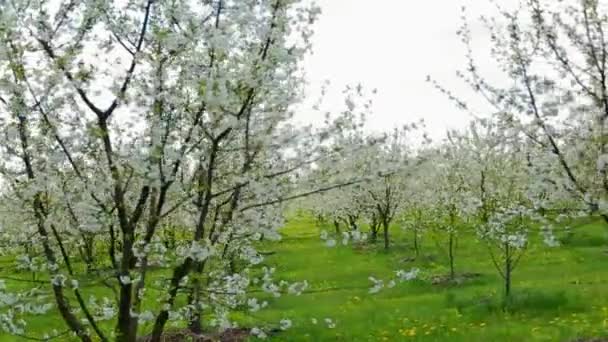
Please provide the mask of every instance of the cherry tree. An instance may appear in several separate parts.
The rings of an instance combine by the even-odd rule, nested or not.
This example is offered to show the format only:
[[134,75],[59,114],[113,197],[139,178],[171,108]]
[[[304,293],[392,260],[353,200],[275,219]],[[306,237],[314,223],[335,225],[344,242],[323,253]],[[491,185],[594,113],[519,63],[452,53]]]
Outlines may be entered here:
[[[7,189],[2,195],[3,218],[1,235],[16,256],[22,254],[18,246],[28,246],[31,257],[28,262],[46,277],[42,286],[4,295],[28,310],[2,309],[2,327],[15,334],[26,335],[23,319],[55,308],[71,332],[82,341],[135,341],[139,332],[148,333],[151,341],[160,341],[167,324],[185,323],[194,333],[200,333],[207,313],[211,318],[206,323],[222,329],[230,327],[229,311],[243,305],[258,307],[248,290],[252,285],[277,296],[284,292],[299,293],[306,283],[277,282],[268,268],[260,279],[251,270],[263,259],[254,244],[261,239],[279,239],[285,202],[355,182],[346,176],[333,183],[305,171],[325,154],[322,143],[339,130],[340,122],[330,121],[325,128],[296,127],[289,123],[293,115],[292,105],[301,99],[303,79],[300,61],[310,49],[311,26],[320,9],[297,1],[276,0],[252,1],[132,1],[56,2],[7,0],[0,16],[0,126],[2,137],[0,170]],[[98,258],[95,278],[108,289],[110,295],[95,299],[89,291],[86,271],[80,265],[80,252]],[[162,237],[176,236],[169,250]],[[51,293],[53,302],[44,301]]]
[[[608,99],[606,73],[607,44],[604,33],[607,25],[606,6],[599,1],[561,2],[538,0],[525,1],[517,10],[508,10],[497,6],[497,16],[481,18],[487,28],[492,44],[490,52],[498,68],[510,82],[506,87],[490,83],[477,65],[472,46],[472,37],[464,11],[463,24],[458,33],[467,48],[467,69],[458,73],[462,80],[491,105],[495,114],[507,130],[513,130],[526,137],[530,146],[535,147],[536,151],[530,153],[530,161],[540,172],[537,176],[538,192],[534,199],[560,199],[552,204],[568,204],[578,215],[582,210],[601,215],[607,223],[608,217],[605,213],[608,185],[606,155],[606,119],[608,115]],[[434,81],[436,86],[465,110],[472,110],[469,105]],[[566,192],[569,198],[563,197]]]
[[411,174],[406,180],[407,195],[403,199],[403,208],[398,218],[398,223],[406,233],[411,232],[414,252],[414,257],[418,258],[422,252],[423,236],[430,230],[434,223],[434,218],[433,207],[435,203],[433,189],[433,179],[426,176],[430,172],[429,168],[433,168],[432,164],[425,161],[430,150],[427,148],[423,148],[418,152],[420,161],[417,167],[413,169]]
[[511,294],[513,272],[525,254],[530,240],[530,233],[539,225],[546,244],[553,246],[557,244],[553,232],[551,219],[544,218],[535,198],[538,194],[538,189],[534,181],[537,172],[530,163],[529,148],[519,133],[504,129],[491,120],[474,120],[466,131],[452,134],[452,142],[458,145],[459,155],[467,160],[468,176],[466,180],[469,195],[473,201],[471,224],[475,225],[480,239],[487,244],[491,260],[503,280],[505,298],[509,298]]
[[[321,228],[327,223],[332,224],[336,234],[340,235],[359,230],[359,221],[367,212],[365,188],[368,183],[377,176],[366,168],[369,156],[377,151],[377,145],[382,143],[384,137],[373,134],[368,134],[365,130],[366,119],[371,113],[372,102],[368,99],[370,95],[364,93],[363,87],[359,85],[354,87],[348,86],[345,90],[345,108],[334,121],[339,130],[323,145],[324,157],[315,163],[316,168],[313,172],[316,178],[320,178],[330,182],[338,182],[353,175],[359,176],[362,182],[357,182],[330,192],[326,192],[306,199],[299,204],[312,212]],[[343,233],[341,230],[342,224],[347,229]]]
[[387,142],[383,145],[381,150],[372,158],[370,166],[375,167],[379,165],[385,168],[385,174],[381,174],[378,180],[371,185],[367,192],[371,206],[374,207],[378,220],[382,226],[385,250],[389,248],[389,229],[392,222],[401,209],[405,198],[408,194],[405,180],[406,180],[415,161],[411,152],[410,140],[411,131],[415,129],[417,125],[413,125],[396,129],[388,137]]
[[523,257],[528,246],[531,218],[537,216],[533,202],[528,199],[530,183],[527,154],[519,134],[509,135],[509,130],[503,130],[491,120],[476,120],[471,123],[468,130],[459,136],[462,151],[468,155],[471,176],[468,180],[471,188],[470,195],[477,200],[477,220],[479,224],[477,228],[478,235],[488,246],[488,250],[493,264],[503,280],[505,298],[510,297],[513,271]]
[[449,276],[452,281],[456,276],[455,264],[457,244],[460,232],[469,226],[471,216],[477,204],[470,192],[468,160],[467,154],[463,152],[455,132],[450,132],[446,141],[431,153],[431,157],[425,161],[430,164],[430,171],[426,173],[426,177],[430,177],[431,188],[434,194],[432,208],[430,213],[434,219],[435,242],[439,249],[447,256],[449,268]]

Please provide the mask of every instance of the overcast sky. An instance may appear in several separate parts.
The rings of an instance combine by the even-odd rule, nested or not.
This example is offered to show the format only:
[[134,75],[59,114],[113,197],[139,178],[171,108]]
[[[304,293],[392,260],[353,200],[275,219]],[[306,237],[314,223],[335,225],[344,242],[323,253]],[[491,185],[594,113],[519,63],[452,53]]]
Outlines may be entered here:
[[[345,84],[361,83],[365,88],[378,88],[374,103],[374,113],[368,122],[372,130],[383,130],[421,118],[425,119],[429,131],[433,137],[441,137],[446,129],[463,127],[470,118],[467,114],[455,108],[451,102],[426,82],[426,76],[430,75],[458,94],[471,99],[471,91],[455,77],[455,72],[465,66],[464,47],[457,37],[456,32],[461,23],[461,8],[464,4],[470,17],[476,53],[481,59],[479,64],[482,70],[492,78],[500,78],[488,60],[487,53],[489,49],[486,32],[477,19],[482,14],[495,13],[493,5],[487,0],[426,0],[422,1],[402,0],[317,0],[323,12],[315,27],[314,54],[306,60],[305,66],[309,81],[307,95],[311,98],[318,95],[321,84],[328,78],[331,82],[331,91],[326,100],[335,107],[345,102],[340,94]],[[303,108],[297,117],[310,122],[319,121],[322,116]],[[495,0],[506,7],[515,5],[518,0]],[[478,100],[478,108],[483,111],[482,102]]]

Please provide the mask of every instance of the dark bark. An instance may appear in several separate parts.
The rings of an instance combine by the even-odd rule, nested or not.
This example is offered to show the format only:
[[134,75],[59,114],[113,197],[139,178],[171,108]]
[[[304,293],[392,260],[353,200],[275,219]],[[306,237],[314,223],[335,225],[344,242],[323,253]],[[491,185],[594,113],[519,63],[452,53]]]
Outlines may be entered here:
[[[170,307],[174,306],[173,305],[179,289],[179,284],[183,277],[187,275],[192,265],[193,261],[191,258],[187,258],[184,262],[174,270],[170,283],[169,290],[169,298],[166,304]],[[150,340],[150,342],[161,342],[162,333],[163,333],[165,325],[169,317],[169,311],[162,309],[156,319],[155,322]]]
[[348,223],[350,227],[351,230],[358,230],[358,227],[357,222],[358,216],[356,215],[348,215]]
[[415,257],[418,258],[420,254],[420,249],[419,242],[418,233],[417,229],[413,229],[414,240],[413,238],[414,245]]
[[[88,342],[92,340],[84,327],[72,311],[67,298],[64,293],[62,284],[53,283],[52,288],[59,313],[70,329],[73,332],[83,341]],[[50,237],[46,225],[47,209],[42,198],[43,194],[37,191],[33,198],[33,209],[36,219],[37,232],[40,236],[45,257],[50,265],[57,265],[57,260],[49,241]],[[33,180],[36,178],[32,161],[29,151],[28,121],[24,113],[18,113],[19,131],[19,135],[22,151],[22,158],[28,179]],[[58,275],[56,271],[51,271],[52,276]],[[25,103],[21,103],[21,108],[26,109]],[[17,93],[16,95],[22,102],[22,98]]]
[[384,245],[384,249],[387,250],[389,249],[389,223],[385,221],[384,223],[383,221],[383,229]]
[[93,235],[89,235],[83,234],[82,239],[83,237],[83,259],[85,262],[88,273],[95,271],[96,269],[95,251],[94,248],[95,240]]
[[455,241],[454,233],[450,231],[449,235],[448,252],[450,271],[450,278],[453,279],[455,278],[455,265],[454,267],[455,260],[454,249]]
[[380,224],[377,218],[376,214],[375,213],[372,217],[370,224],[370,241],[374,243],[377,241],[377,237],[380,226]]
[[509,298],[511,294],[511,284],[513,265],[512,261],[512,257],[510,247],[508,243],[505,243],[505,263],[504,286],[504,292],[505,298]]
[[333,224],[335,228],[335,232],[337,235],[341,234],[340,224],[339,221],[334,219],[333,222]]

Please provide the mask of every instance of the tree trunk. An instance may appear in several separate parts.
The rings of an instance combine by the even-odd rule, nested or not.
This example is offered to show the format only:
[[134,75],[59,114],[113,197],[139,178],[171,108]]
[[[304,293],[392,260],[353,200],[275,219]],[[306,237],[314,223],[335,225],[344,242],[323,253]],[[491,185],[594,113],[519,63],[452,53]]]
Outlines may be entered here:
[[510,247],[509,247],[508,243],[505,243],[505,250],[506,254],[505,265],[505,275],[504,279],[505,283],[504,282],[505,299],[509,298],[511,294],[512,263],[510,251]]
[[[131,279],[131,283],[125,284],[121,283],[119,296],[120,298],[118,308],[118,320],[116,328],[117,333],[116,342],[132,342],[136,340],[137,332],[137,324],[133,324],[134,321],[131,315],[132,304],[133,300],[133,284]],[[135,267],[136,258],[133,254],[133,249],[134,233],[132,230],[124,233],[122,251],[121,270],[120,275],[129,277],[129,272],[127,272]]]
[[198,335],[202,334],[203,330],[202,332],[201,314],[200,310],[198,308],[194,308],[195,311],[189,323],[188,328],[193,334]]
[[349,215],[348,218],[349,225],[351,230],[356,231],[354,230],[358,230],[357,221],[356,223],[357,219],[355,216]]
[[414,234],[414,245],[415,257],[418,258],[420,253],[420,251],[418,239],[418,233],[416,229],[413,230]]
[[133,255],[132,254],[129,258],[128,266],[131,271],[137,267],[137,257],[136,257]]
[[370,234],[370,241],[374,243],[377,241],[377,237],[378,229],[375,227],[371,227]]
[[173,227],[165,227],[164,232],[163,230],[164,243],[165,247],[169,249],[175,249],[176,245],[176,240],[175,231]]
[[[187,258],[184,263],[174,269],[172,278],[170,282],[168,294],[169,299],[167,300],[166,305],[170,308],[172,307],[175,301],[181,280],[188,274],[193,263],[193,259]],[[163,308],[157,316],[153,328],[152,335],[149,342],[161,342],[161,338],[165,327],[165,325],[169,318],[169,310]]]
[[94,245],[95,241],[93,236],[86,236],[83,234],[84,247],[82,252],[83,258],[85,262],[87,271],[89,273],[95,271],[96,267],[94,251]]
[[454,233],[450,231],[449,236],[449,243],[448,250],[450,269],[450,278],[453,280],[455,278],[454,259]]
[[325,221],[325,220],[322,214],[317,214],[316,217],[316,224],[318,227],[322,227],[324,225]]
[[[194,311],[189,323],[188,327],[192,333],[199,335],[203,333],[203,327],[202,323],[203,313],[203,309],[201,305],[201,297],[203,280],[201,277],[206,266],[207,260],[200,262],[196,262],[194,268],[195,275],[193,280],[193,284],[188,299],[188,303],[192,306]],[[231,255],[229,264],[233,274],[236,268],[235,256]]]
[[385,250],[388,250],[389,248],[389,226],[388,222],[383,222],[383,228],[384,242],[384,246]]
[[[188,297],[188,302],[192,307],[193,312],[189,322],[188,327],[191,332],[195,334],[202,334],[202,324],[201,322],[202,314],[198,303],[200,295],[201,287],[201,279],[197,276],[194,278],[192,287],[190,293]],[[203,270],[199,263],[197,263],[197,272]],[[200,273],[197,274],[200,276]]]
[[505,298],[509,298],[511,294],[511,269],[510,265],[508,265],[505,274]]
[[131,307],[132,293],[132,284],[123,284],[121,287],[120,292],[119,315],[117,325],[117,333],[116,342],[132,342],[136,340],[136,327],[133,326],[132,321],[133,319],[130,314]]
[[339,234],[341,233],[340,229],[340,225],[338,221],[336,220],[333,221],[333,222],[335,229],[336,234],[340,235]]

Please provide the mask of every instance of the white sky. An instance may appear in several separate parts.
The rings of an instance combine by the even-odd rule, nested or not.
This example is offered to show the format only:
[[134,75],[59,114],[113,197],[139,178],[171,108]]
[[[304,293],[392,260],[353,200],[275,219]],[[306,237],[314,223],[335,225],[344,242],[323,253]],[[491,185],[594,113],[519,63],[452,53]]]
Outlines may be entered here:
[[[456,94],[463,95],[465,99],[476,98],[467,86],[457,79],[455,72],[465,66],[465,48],[455,34],[461,23],[461,6],[466,6],[474,42],[474,52],[479,58],[478,64],[484,74],[498,80],[501,76],[495,73],[487,55],[489,49],[487,33],[477,18],[482,14],[495,14],[495,7],[487,0],[317,0],[322,9],[320,20],[316,23],[313,44],[314,54],[305,61],[305,67],[309,82],[306,95],[311,99],[319,96],[321,83],[328,78],[331,82],[331,91],[325,100],[333,108],[339,108],[345,102],[340,93],[346,84],[361,84],[367,89],[378,88],[378,93],[374,99],[374,115],[367,121],[371,130],[386,130],[398,125],[424,118],[429,132],[433,138],[441,137],[447,128],[459,128],[464,126],[470,118],[468,114],[459,110],[442,94],[426,81],[426,76],[430,75]],[[308,122],[320,121],[323,115],[304,108],[298,111],[298,119]],[[495,0],[504,7],[511,8],[518,0]],[[477,100],[477,109],[484,112],[482,102]]]

